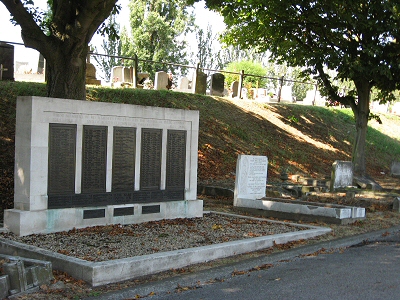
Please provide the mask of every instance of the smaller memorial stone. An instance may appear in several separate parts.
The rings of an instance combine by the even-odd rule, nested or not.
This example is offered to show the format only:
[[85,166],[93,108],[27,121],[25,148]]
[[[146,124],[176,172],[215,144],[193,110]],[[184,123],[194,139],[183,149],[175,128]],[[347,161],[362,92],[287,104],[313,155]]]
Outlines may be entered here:
[[211,90],[211,95],[219,96],[223,96],[224,92],[224,81],[225,77],[223,74],[219,73],[213,73],[211,77],[211,85],[210,92]]
[[390,174],[392,177],[396,177],[400,178],[400,161],[393,161],[391,165],[391,169]]
[[239,83],[238,81],[234,81],[234,83],[233,81],[230,88],[232,92],[232,98],[234,98],[238,96],[238,91]]
[[335,161],[332,166],[331,184],[330,187],[331,191],[334,191],[335,189],[349,187],[347,186],[352,186],[353,182],[353,166],[352,162],[346,161]]
[[268,158],[265,156],[239,155],[237,160],[236,175],[234,197],[234,203],[238,198],[253,199],[259,199],[265,197],[266,195],[267,170],[268,166]]
[[155,76],[155,80],[154,89],[157,90],[167,90],[168,88],[168,80],[169,76],[166,72],[162,71],[158,72],[156,72]]

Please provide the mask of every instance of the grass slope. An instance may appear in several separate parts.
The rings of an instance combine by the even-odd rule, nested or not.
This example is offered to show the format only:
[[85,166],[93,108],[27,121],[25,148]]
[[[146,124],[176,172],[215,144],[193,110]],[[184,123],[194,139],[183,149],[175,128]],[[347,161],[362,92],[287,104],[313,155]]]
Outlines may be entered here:
[[[237,154],[267,155],[269,160],[268,181],[275,181],[282,169],[286,169],[291,173],[321,178],[330,175],[331,166],[334,160],[351,160],[352,143],[355,133],[354,121],[350,110],[287,104],[272,105],[258,104],[252,101],[235,100],[167,91],[99,88],[87,87],[87,99],[91,101],[113,102],[194,110],[200,110],[199,156],[198,177],[200,182],[230,181],[234,180]],[[15,130],[15,105],[17,96],[31,95],[44,97],[46,88],[43,83],[11,82],[0,82],[0,199],[3,209],[13,207],[14,136]],[[388,173],[392,160],[400,158],[400,117],[382,115],[383,126],[371,121],[367,139],[367,172],[374,177],[380,176],[380,172]]]

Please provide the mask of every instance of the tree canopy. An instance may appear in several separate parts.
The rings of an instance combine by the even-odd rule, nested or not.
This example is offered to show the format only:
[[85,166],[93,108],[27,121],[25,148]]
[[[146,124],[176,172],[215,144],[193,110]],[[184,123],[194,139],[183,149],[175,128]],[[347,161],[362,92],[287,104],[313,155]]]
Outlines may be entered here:
[[[37,8],[32,0],[0,0],[9,11],[15,23],[21,25],[21,36],[26,47],[35,49],[43,55],[46,61],[47,95],[53,97],[76,99],[85,99],[86,56],[88,52],[88,45],[93,36],[112,11],[116,12],[118,8],[116,4],[117,0],[92,0],[88,1],[74,0],[48,0],[48,11],[41,11]],[[101,29],[108,32],[113,29],[103,25]]]
[[[135,54],[139,59],[144,60],[160,62],[160,61],[181,64],[187,64],[186,54],[185,50],[186,46],[186,42],[180,37],[190,30],[194,29],[194,17],[187,9],[187,4],[185,0],[131,0],[129,5],[130,9],[130,26],[131,34],[123,33],[122,40],[122,55],[133,57]],[[170,69],[173,73],[175,68],[172,66],[144,62],[140,65],[141,71],[148,72],[152,75],[157,71]]]
[[[391,99],[387,96],[399,86],[400,80],[400,2],[387,0],[379,1],[368,0],[364,1],[351,1],[333,0],[329,1],[257,0],[242,1],[230,0],[206,0],[207,6],[221,13],[228,28],[222,38],[226,43],[248,48],[256,47],[261,51],[269,50],[278,62],[286,62],[291,66],[305,67],[305,71],[317,78],[321,85],[323,92],[333,100],[352,107],[356,122],[357,134],[355,140],[352,158],[356,175],[365,175],[365,148],[367,124],[370,116],[369,106],[371,89],[374,87],[380,90],[380,101]],[[334,82],[348,79],[354,82],[355,90],[343,96]],[[336,74],[335,80],[331,80],[325,69],[335,70]]]

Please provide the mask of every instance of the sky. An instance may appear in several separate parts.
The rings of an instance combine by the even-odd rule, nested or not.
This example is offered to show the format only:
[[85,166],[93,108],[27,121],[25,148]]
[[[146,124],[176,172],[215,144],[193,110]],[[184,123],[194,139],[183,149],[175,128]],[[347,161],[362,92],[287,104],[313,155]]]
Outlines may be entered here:
[[[224,25],[222,17],[217,14],[206,9],[204,1],[195,3],[194,10],[196,14],[196,24],[205,30],[206,30],[208,23],[212,26],[214,35],[224,29]],[[0,41],[22,43],[22,40],[19,26],[14,26],[10,21],[10,14],[4,5],[0,2]],[[20,62],[28,62],[29,66],[33,72],[36,72],[39,53],[35,50],[27,48],[23,46],[14,45],[14,60]],[[121,29],[124,25],[129,28],[129,10],[128,6],[129,0],[119,0],[118,3],[123,7],[118,18],[121,23]],[[95,35],[90,43],[96,45],[98,49],[102,49],[100,47],[103,37]],[[46,8],[47,0],[36,0],[35,5],[41,8]],[[187,39],[189,43],[195,43],[196,41],[195,36],[193,35]]]

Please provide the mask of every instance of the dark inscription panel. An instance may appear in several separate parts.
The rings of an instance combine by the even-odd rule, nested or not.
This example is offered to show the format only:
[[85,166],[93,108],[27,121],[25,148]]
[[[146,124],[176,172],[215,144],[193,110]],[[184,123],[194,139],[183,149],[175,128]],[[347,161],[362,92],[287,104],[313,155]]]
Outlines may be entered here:
[[167,147],[166,184],[166,188],[185,188],[185,176],[186,154],[186,131],[174,130],[168,130]]
[[134,215],[134,207],[125,207],[123,208],[116,208],[115,207],[113,216],[115,217],[117,216],[121,216]]
[[106,170],[107,148],[107,126],[83,126],[83,137],[82,160],[82,193],[106,192]]
[[77,126],[74,124],[49,124],[49,141],[48,164],[48,194],[53,194],[68,193],[75,194],[75,170],[76,148],[76,136]]
[[150,205],[148,206],[142,206],[142,214],[149,214],[156,213],[160,213],[160,205]]
[[141,150],[141,156],[140,179],[140,189],[148,190],[155,189],[160,189],[161,173],[161,165],[162,131],[161,129],[142,129]]
[[125,191],[134,190],[135,168],[135,158],[136,136],[136,128],[132,128],[114,127],[113,154],[112,186],[112,191]]
[[105,217],[105,209],[95,209],[93,210],[84,210],[83,213],[83,219],[103,218]]

